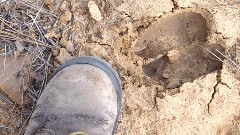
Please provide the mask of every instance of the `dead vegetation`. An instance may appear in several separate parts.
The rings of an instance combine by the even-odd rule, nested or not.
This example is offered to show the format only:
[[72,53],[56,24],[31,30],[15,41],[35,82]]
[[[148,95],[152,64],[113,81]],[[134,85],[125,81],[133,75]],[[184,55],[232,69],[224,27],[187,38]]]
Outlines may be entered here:
[[[22,101],[20,105],[17,105],[10,102],[11,100],[4,95],[0,93],[0,98],[5,101],[9,101],[9,105],[11,109],[12,113],[17,113],[20,119],[18,120],[19,124],[18,126],[20,130],[16,132],[20,133],[27,121],[31,113],[34,108],[35,101],[37,100],[46,84],[49,75],[53,70],[53,66],[51,61],[52,51],[53,48],[59,48],[59,45],[57,43],[57,39],[46,37],[46,32],[50,29],[58,25],[58,16],[45,9],[43,1],[39,0],[32,3],[28,1],[22,0],[18,1],[12,0],[7,0],[2,2],[1,1],[0,10],[0,55],[4,58],[4,62],[3,67],[5,72],[6,65],[8,64],[7,58],[10,57],[17,59],[20,57],[24,57],[24,61],[17,75],[18,78],[21,78],[21,87],[20,89],[22,93],[21,97]],[[0,132],[15,130],[11,128],[6,125],[0,125]]]

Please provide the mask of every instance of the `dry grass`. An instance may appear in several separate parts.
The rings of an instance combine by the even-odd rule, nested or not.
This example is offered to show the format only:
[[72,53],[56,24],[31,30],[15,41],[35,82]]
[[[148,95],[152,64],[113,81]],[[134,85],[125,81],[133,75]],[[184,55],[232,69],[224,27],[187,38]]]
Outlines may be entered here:
[[[51,63],[52,49],[55,48],[59,48],[57,43],[57,39],[45,38],[46,31],[58,26],[58,15],[52,13],[44,8],[44,4],[42,0],[36,0],[35,2],[31,3],[26,0],[6,0],[0,4],[0,53],[1,57],[4,57],[4,71],[7,63],[7,57],[13,57],[16,59],[21,56],[25,58],[25,61],[22,65],[18,75],[21,79],[22,85],[21,89],[22,93],[21,97],[22,101],[21,105],[17,107],[11,107],[19,111],[13,111],[20,116],[20,129],[16,133],[20,134],[34,108],[35,103],[42,91],[46,84],[49,75],[52,71],[53,67]],[[29,104],[24,106],[23,102],[24,98],[28,98]],[[7,125],[0,125],[0,128],[13,129]],[[6,101],[5,96],[1,94],[0,98]],[[25,62],[27,61],[30,61],[30,63]],[[8,104],[12,106],[14,105]]]
[[217,52],[215,53],[206,48],[205,49],[215,58],[212,58],[221,62],[229,68],[227,69],[229,69],[234,73],[236,78],[240,79],[240,64],[238,58],[240,55],[240,50],[237,50],[236,48],[238,47],[236,46],[233,47],[236,49],[233,50],[234,52],[228,56],[225,54],[224,54],[217,49],[215,51]]

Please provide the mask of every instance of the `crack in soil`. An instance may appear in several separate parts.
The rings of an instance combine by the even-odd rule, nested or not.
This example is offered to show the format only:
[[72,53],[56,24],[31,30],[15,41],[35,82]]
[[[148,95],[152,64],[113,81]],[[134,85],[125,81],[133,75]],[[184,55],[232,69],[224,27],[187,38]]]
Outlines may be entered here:
[[[219,69],[216,77],[217,81],[217,82],[215,86],[213,88],[214,90],[212,94],[212,97],[207,105],[208,107],[208,114],[210,114],[210,105],[214,99],[215,98],[215,94],[216,94],[218,90],[217,87],[219,84],[223,84],[221,81],[221,75],[222,71],[220,70]],[[227,84],[226,86],[228,87]]]
[[221,77],[222,72],[223,71],[219,70],[216,78],[217,79],[217,83],[216,84],[213,88],[214,90],[212,94],[212,97],[207,105],[208,107],[208,114],[210,114],[210,105],[212,102],[215,96],[215,95],[219,89],[217,89],[217,87],[220,83],[221,84],[225,86],[230,89],[233,89],[226,83],[222,82]]
[[173,4],[174,8],[173,7],[173,12],[174,10],[179,8],[179,7],[178,3],[174,0],[171,0]]
[[212,102],[214,98],[216,93],[218,91],[217,88],[218,84],[219,86],[219,82],[217,82],[217,83],[214,87],[213,86],[214,90],[212,94],[212,97],[207,105],[208,107],[208,114],[210,114],[210,105]]

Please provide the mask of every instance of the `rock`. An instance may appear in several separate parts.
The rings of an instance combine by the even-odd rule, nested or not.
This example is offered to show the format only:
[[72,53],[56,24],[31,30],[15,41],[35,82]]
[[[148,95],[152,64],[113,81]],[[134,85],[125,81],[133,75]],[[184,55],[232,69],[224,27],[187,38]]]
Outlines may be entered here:
[[91,17],[97,21],[101,21],[102,19],[101,11],[100,10],[96,3],[93,1],[89,1],[88,4],[89,11],[91,15]]
[[44,0],[44,4],[47,5],[49,5],[54,4],[54,0]]
[[173,4],[171,0],[124,0],[123,4],[118,7],[121,10],[128,14],[136,20],[140,19],[143,17],[148,17],[146,16],[153,17],[158,17],[164,14],[164,12],[168,12],[172,10],[173,6]]
[[10,99],[12,101],[18,104],[22,104],[21,103],[22,98],[21,100],[22,91],[20,90],[21,84],[21,80],[20,76],[18,79],[17,75],[21,69],[22,64],[24,63],[25,57],[19,57],[18,59],[14,59],[11,57],[7,57],[6,59],[6,63],[5,72],[4,69],[4,57],[0,57],[0,91],[4,93],[4,95]]
[[163,73],[162,76],[165,78],[169,78],[171,76],[167,73]]
[[59,54],[56,58],[59,62],[63,64],[64,63],[67,61],[72,59],[73,58],[68,52],[65,48],[60,48],[60,50]]
[[137,64],[138,66],[142,66],[143,65],[143,61],[141,60],[137,60]]
[[15,44],[17,49],[20,53],[24,51],[24,48],[22,44],[18,41],[16,41]]
[[49,31],[48,30],[47,34],[44,35],[45,38],[59,38],[60,36],[60,34],[58,34],[53,30]]
[[60,7],[61,10],[66,10],[68,6],[68,2],[67,1],[63,1]]
[[61,45],[66,48],[67,51],[69,52],[73,52],[75,48],[74,49],[74,44],[71,40],[67,40],[67,39],[63,37],[62,39],[61,37],[60,44]]
[[169,51],[167,55],[169,59],[169,62],[172,63],[173,63],[178,60],[178,58],[182,55],[179,53],[182,53],[178,51],[180,50],[172,50],[170,51]]
[[66,47],[66,45],[68,42],[68,40],[64,37],[62,37],[59,43],[60,45]]
[[166,88],[169,89],[171,89],[179,87],[181,85],[180,80],[176,79],[172,79],[174,80],[170,80],[170,82],[168,84]]
[[66,10],[63,14],[62,16],[61,14],[60,21],[62,25],[63,23],[71,21],[72,15],[71,11],[70,10]]
[[69,52],[73,52],[74,50],[74,45],[72,41],[68,41],[66,45],[66,50]]
[[13,53],[15,59],[16,59],[20,56],[20,52],[17,50],[16,49]]
[[53,56],[58,56],[60,51],[58,50],[60,49],[53,49]]

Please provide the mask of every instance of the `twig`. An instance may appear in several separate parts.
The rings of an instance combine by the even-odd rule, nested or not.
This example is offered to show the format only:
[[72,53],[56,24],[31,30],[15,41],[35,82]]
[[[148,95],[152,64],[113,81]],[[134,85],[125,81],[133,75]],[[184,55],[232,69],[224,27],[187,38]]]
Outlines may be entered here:
[[7,49],[5,44],[5,48],[4,52],[5,50],[4,61],[4,73],[5,75],[6,65],[6,57]]
[[[36,6],[31,4],[28,2],[24,0],[21,0],[20,3],[24,4],[26,6],[31,8],[35,10],[39,10],[37,6],[36,8]],[[40,12],[46,13],[50,15],[52,15],[52,16],[57,18],[58,17],[54,14],[51,14],[50,11],[49,11],[45,9],[44,9]]]
[[15,130],[12,128],[0,125],[0,128],[10,129],[11,130]]
[[[5,3],[9,5],[0,5],[4,9],[0,11],[0,46],[3,51],[0,54],[5,57],[5,64],[9,54],[13,56],[13,52],[16,50],[16,46],[15,42],[17,41],[24,45],[24,51],[19,55],[24,55],[24,61],[21,66],[20,71],[24,74],[19,74],[21,81],[21,88],[20,86],[21,94],[21,103],[20,105],[21,109],[18,115],[21,115],[19,121],[21,121],[21,128],[19,134],[22,132],[30,117],[29,110],[32,114],[32,111],[36,102],[35,102],[39,97],[46,84],[48,76],[48,70],[52,70],[50,68],[54,66],[50,62],[51,54],[47,51],[54,48],[59,48],[58,42],[50,38],[46,38],[45,33],[47,29],[41,25],[52,26],[59,29],[58,24],[59,15],[56,15],[49,11],[43,8],[43,1],[38,0],[33,3],[29,2],[26,0],[12,1],[8,3]],[[31,84],[33,79],[29,73],[34,70],[38,73],[44,72],[44,80],[39,82],[42,84]],[[29,106],[25,107],[24,102],[25,96],[25,89],[23,88],[24,82],[28,82],[29,86],[36,85],[36,87],[28,87],[26,91],[29,96],[33,96],[32,99],[34,101],[29,103]],[[47,23],[49,22],[41,21],[46,19],[50,21],[51,25]],[[3,99],[13,104],[10,100]],[[22,76],[27,76],[27,80]],[[6,65],[4,64],[4,68],[7,69]],[[27,61],[32,61],[28,64]],[[27,68],[27,71],[24,69]],[[43,20],[38,19],[41,18]]]
[[209,49],[205,48],[205,49],[218,59],[220,61],[223,63],[224,63],[224,61],[211,51]]
[[28,122],[33,112],[32,110],[30,114],[22,126],[18,133],[18,135],[20,135],[22,133],[23,129]]
[[[20,39],[15,39],[18,41],[23,41],[34,44],[37,42],[39,45],[51,48],[52,47],[43,43],[43,42],[36,39],[32,37],[26,35],[13,28],[13,27],[6,23],[5,24],[6,25],[15,31],[11,31],[11,32],[16,33],[20,35],[25,37],[25,39],[21,38],[23,39],[20,38],[21,37],[17,37]],[[32,39],[30,40],[26,39],[27,38]],[[2,21],[0,17],[0,19],[4,24],[3,20]],[[9,32],[8,34],[10,34]]]
[[[239,68],[233,61],[228,58],[223,54],[219,51],[217,49],[217,52],[223,56],[228,60],[231,61],[232,64],[225,62],[215,54],[211,51],[209,49],[205,48],[208,52],[209,52],[220,61],[227,66],[230,67],[234,68],[234,71],[238,72]],[[232,65],[233,63],[234,65],[235,66]]]
[[0,99],[1,99],[7,103],[11,104],[12,106],[14,103],[12,101],[1,93],[0,94]]
[[[22,113],[24,109],[23,102],[24,102],[23,99],[24,101],[23,96],[24,93],[23,92],[23,87],[22,86],[24,85],[23,80],[24,82],[22,75],[21,77],[21,81],[19,82],[21,82],[20,86],[21,96],[21,111]],[[23,116],[21,112],[21,125],[23,122]]]
[[5,3],[9,1],[10,0],[5,0],[7,1],[0,2],[0,5]]
[[218,50],[216,48],[216,51],[228,60],[236,67],[238,67],[238,65],[232,60],[226,56]]

